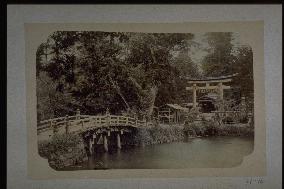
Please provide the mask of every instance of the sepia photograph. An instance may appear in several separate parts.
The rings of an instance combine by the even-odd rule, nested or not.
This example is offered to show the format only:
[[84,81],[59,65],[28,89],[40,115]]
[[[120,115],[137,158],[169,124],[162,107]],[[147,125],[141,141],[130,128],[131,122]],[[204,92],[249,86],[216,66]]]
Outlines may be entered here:
[[253,50],[251,44],[241,41],[239,32],[207,32],[173,33],[124,32],[88,31],[53,31],[37,48],[34,59],[36,59],[36,90],[37,144],[38,154],[47,161],[50,167],[57,171],[95,170],[116,169],[174,169],[207,168],[230,168],[238,166],[242,163],[244,158],[252,153],[254,149],[254,89]]
[[282,51],[281,6],[269,4],[243,4],[237,5],[221,4],[139,5],[123,4],[119,5],[87,4],[12,4],[7,7],[7,71],[7,95],[7,179],[8,188],[31,189],[69,188],[138,189],[257,189],[281,189],[282,151],[282,126],[281,65]]

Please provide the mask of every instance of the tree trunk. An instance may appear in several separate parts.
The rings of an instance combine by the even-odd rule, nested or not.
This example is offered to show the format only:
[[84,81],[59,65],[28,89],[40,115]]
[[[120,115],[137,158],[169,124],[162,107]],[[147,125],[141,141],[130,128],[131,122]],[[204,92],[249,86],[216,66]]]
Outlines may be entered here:
[[148,118],[152,115],[156,98],[158,91],[158,87],[155,85],[151,85],[153,86],[145,87],[148,89],[143,89],[139,83],[134,79],[136,78],[130,77],[130,81],[135,85],[139,92],[140,102],[142,105],[141,110],[145,113]]
[[158,87],[156,86],[152,86],[149,91],[149,96],[151,97],[151,101],[150,99],[148,110],[147,113],[147,117],[150,117],[152,115],[154,108],[156,98],[158,91]]
[[126,108],[130,110],[130,107],[128,103],[125,98],[121,92],[121,91],[118,85],[114,82],[110,76],[109,77],[110,81],[113,87],[117,92],[120,96],[124,102],[126,106]]

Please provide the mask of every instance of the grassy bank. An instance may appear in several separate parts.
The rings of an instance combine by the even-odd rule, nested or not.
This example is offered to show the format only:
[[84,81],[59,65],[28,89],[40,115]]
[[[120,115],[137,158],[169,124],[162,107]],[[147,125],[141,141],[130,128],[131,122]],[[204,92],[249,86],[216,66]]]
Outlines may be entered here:
[[150,145],[155,144],[168,143],[176,141],[182,141],[184,138],[184,131],[183,126],[175,125],[159,125],[157,126],[150,127],[144,128],[139,128],[135,134],[133,138],[133,141],[134,145]]
[[168,143],[178,141],[184,141],[187,137],[219,136],[254,136],[254,131],[253,127],[251,127],[245,124],[230,124],[218,125],[217,123],[206,121],[200,122],[187,122],[184,126],[178,125],[158,125],[151,127],[143,128],[139,128],[132,138],[130,140],[132,141],[132,145],[151,145],[155,144]]
[[[218,123],[207,121],[200,121],[198,122],[188,122],[183,125],[157,125],[150,127],[138,128],[134,131],[130,133],[125,133],[125,145],[133,145],[138,146],[168,143],[186,140],[188,137],[207,136],[254,136],[254,128],[245,124],[229,124],[219,125]],[[57,170],[62,169],[66,167],[71,167],[86,160],[87,160],[87,152],[84,147],[84,143],[82,137],[77,134],[69,134],[67,135],[56,135],[49,141],[40,142],[38,145],[39,155],[47,159],[51,167]]]
[[40,156],[47,159],[51,167],[55,169],[60,169],[66,167],[75,165],[85,160],[86,160],[87,156],[86,152],[84,148],[84,144],[82,138],[78,135],[69,134],[67,135],[56,135],[51,139],[53,140],[40,142],[38,144],[38,151]]
[[198,122],[189,122],[185,123],[184,128],[185,133],[189,136],[239,136],[254,136],[254,128],[246,124],[236,123],[238,124],[225,124],[219,125],[218,123],[207,121],[202,121]]

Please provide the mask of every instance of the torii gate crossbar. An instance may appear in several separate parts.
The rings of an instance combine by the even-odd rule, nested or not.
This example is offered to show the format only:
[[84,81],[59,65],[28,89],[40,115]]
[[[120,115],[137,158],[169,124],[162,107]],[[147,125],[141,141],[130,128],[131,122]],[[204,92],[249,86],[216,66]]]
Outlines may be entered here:
[[[186,86],[186,90],[190,90],[193,91],[193,107],[196,107],[197,105],[196,93],[198,90],[202,90],[209,91],[211,90],[218,93],[219,95],[219,99],[222,100],[224,99],[224,91],[225,89],[229,89],[232,87],[228,86],[222,84],[225,83],[227,83],[232,81],[232,77],[233,77],[238,74],[234,74],[232,75],[220,78],[213,78],[201,80],[189,80],[187,83],[191,84],[193,86],[187,87]],[[198,86],[198,84],[205,84],[205,86]],[[213,83],[215,84],[218,83],[217,85],[209,85]]]

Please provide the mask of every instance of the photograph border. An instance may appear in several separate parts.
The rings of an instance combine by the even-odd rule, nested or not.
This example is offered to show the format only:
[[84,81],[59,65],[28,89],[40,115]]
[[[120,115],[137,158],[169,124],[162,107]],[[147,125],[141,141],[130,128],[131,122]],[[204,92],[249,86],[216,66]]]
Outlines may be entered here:
[[[38,179],[65,178],[170,178],[184,178],[200,176],[215,176],[219,177],[224,176],[266,176],[266,144],[265,109],[260,107],[265,107],[264,98],[263,34],[263,21],[247,21],[245,22],[210,22],[170,23],[123,23],[97,24],[90,23],[78,24],[54,23],[56,24],[46,23],[29,23],[25,24],[26,58],[26,72],[27,94],[27,123],[28,145],[28,174],[29,178]],[[35,65],[35,53],[37,48],[40,43],[47,39],[48,35],[57,30],[66,31],[94,31],[135,32],[179,33],[218,32],[238,32],[253,49],[254,75],[254,87],[255,131],[255,140],[254,152],[248,156],[244,158],[243,162],[240,166],[233,168],[213,168],[207,169],[203,168],[181,169],[146,169],[92,170],[68,171],[55,171],[48,166],[47,160],[40,157],[37,152],[36,129]]]

